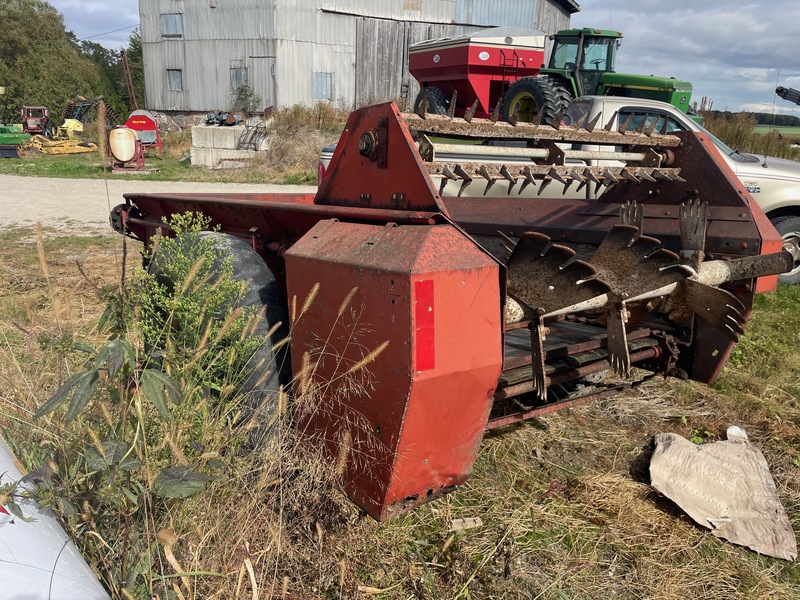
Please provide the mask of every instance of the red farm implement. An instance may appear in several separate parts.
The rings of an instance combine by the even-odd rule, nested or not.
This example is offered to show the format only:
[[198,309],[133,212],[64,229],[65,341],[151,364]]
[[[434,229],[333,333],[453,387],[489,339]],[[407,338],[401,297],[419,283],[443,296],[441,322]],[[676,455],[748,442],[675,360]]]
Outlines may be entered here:
[[445,114],[451,104],[456,115],[463,116],[468,109],[473,116],[487,117],[499,103],[508,87],[520,78],[537,75],[544,62],[545,33],[525,28],[497,28],[454,37],[430,40],[415,44],[409,48],[409,71],[420,83],[423,88],[417,98],[415,105],[415,112],[425,99],[430,113]]
[[[324,442],[332,457],[340,456],[345,439],[350,452],[344,470],[345,489],[354,502],[381,521],[446,493],[469,477],[484,431],[620,391],[632,382],[574,393],[589,375],[610,369],[628,375],[632,367],[709,382],[718,375],[749,317],[754,294],[775,287],[775,276],[791,264],[779,236],[703,134],[593,129],[592,123],[560,128],[428,115],[401,114],[393,103],[360,109],[351,115],[323,183],[316,195],[268,194],[189,195],[125,194],[125,203],[111,211],[116,230],[148,243],[172,214],[201,211],[224,233],[246,241],[287,294],[288,306],[278,306],[292,323],[291,354],[297,392],[314,392],[315,413],[297,413],[297,427]],[[443,137],[525,140],[528,163],[437,163],[428,148],[419,149],[411,131]],[[618,167],[575,167],[556,143],[596,143],[626,158]],[[596,202],[563,198],[557,186],[606,186]],[[439,192],[449,180],[483,188],[484,197],[442,197]],[[359,385],[331,385],[325,382],[348,382],[349,367],[368,360],[368,378]],[[530,185],[557,190],[549,197],[525,198],[517,192]],[[346,331],[360,328],[358,344]]]

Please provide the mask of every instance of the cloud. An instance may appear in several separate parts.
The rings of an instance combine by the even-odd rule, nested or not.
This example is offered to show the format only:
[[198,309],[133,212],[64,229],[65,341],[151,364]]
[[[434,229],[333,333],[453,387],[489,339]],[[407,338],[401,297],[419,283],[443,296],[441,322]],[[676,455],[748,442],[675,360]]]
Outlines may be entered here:
[[[78,39],[89,39],[110,48],[119,48],[125,46],[132,30],[131,25],[138,24],[139,20],[138,0],[115,0],[111,2],[96,0],[48,0],[64,17],[65,27],[74,33]],[[120,32],[115,30],[126,28]]]
[[[634,3],[626,0],[582,0],[582,12],[573,16],[573,26],[610,28],[623,32],[624,37],[617,59],[617,71],[623,72],[671,76],[689,81],[693,84],[695,100],[705,96],[713,100],[716,108],[740,110],[745,106],[768,106],[771,113],[775,86],[800,87],[800,69],[796,55],[796,23],[800,22],[800,4],[795,0],[757,0],[740,4],[717,0],[674,0],[668,3],[657,0],[645,0]],[[800,108],[778,98],[775,105],[776,112],[800,115]]]

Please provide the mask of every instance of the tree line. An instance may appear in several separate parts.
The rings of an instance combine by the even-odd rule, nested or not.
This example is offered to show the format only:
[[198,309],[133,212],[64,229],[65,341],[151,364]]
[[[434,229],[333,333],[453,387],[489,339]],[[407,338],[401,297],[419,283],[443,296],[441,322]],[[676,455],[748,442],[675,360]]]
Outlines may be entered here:
[[[800,118],[792,115],[766,113],[762,112],[751,113],[747,112],[746,116],[753,118],[758,125],[771,125],[783,127],[800,127]],[[738,113],[734,113],[729,111],[720,111],[714,110],[710,112],[716,117],[730,121],[734,119]]]
[[[9,123],[20,122],[22,106],[44,106],[50,109],[51,119],[59,123],[66,103],[80,96],[92,101],[101,95],[111,110],[126,117],[130,110],[130,99],[125,83],[120,53],[88,40],[81,41],[71,32],[65,29],[63,15],[45,0],[4,0],[0,15],[0,84],[6,91],[0,97],[0,122]],[[126,46],[136,96],[141,104],[144,98],[144,84],[141,39],[137,28],[131,35]]]

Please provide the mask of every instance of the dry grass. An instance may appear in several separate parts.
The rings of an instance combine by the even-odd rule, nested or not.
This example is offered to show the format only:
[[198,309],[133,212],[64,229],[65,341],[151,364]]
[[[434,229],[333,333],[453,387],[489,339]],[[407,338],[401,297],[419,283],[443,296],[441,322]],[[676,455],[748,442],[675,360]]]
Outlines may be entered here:
[[[651,439],[656,432],[673,431],[686,436],[699,427],[719,437],[730,422],[743,426],[768,459],[790,519],[800,525],[800,365],[796,333],[780,339],[773,331],[795,327],[782,311],[796,304],[794,296],[765,301],[756,308],[752,343],[736,361],[715,387],[656,379],[622,397],[559,413],[486,436],[472,479],[454,493],[381,525],[364,516],[336,490],[336,465],[299,446],[290,429],[258,453],[229,455],[224,476],[194,498],[166,503],[136,543],[140,549],[155,548],[155,561],[146,567],[157,586],[165,582],[185,598],[379,598],[384,599],[439,598],[800,598],[800,573],[796,565],[766,558],[722,541],[697,526],[646,484]],[[0,232],[0,427],[29,467],[36,467],[51,448],[74,442],[81,432],[78,426],[47,430],[30,415],[75,367],[59,349],[73,339],[91,341],[102,307],[95,288],[116,282],[121,237],[56,237],[46,231],[40,259],[33,230]],[[451,532],[452,519],[481,517],[482,526]],[[87,543],[79,528],[78,539],[97,561],[103,550]],[[177,575],[175,564],[184,571],[185,584]],[[118,548],[122,541],[109,538],[111,548]]]

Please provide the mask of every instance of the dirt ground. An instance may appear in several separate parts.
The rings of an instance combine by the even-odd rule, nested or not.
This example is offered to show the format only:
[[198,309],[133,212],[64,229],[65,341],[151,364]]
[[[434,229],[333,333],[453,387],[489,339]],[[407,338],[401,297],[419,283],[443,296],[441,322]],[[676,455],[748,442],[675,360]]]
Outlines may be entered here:
[[195,182],[168,182],[116,177],[106,180],[91,180],[26,177],[0,174],[0,229],[16,226],[30,226],[40,221],[44,227],[59,229],[77,229],[87,226],[93,229],[108,228],[108,217],[110,209],[123,201],[122,193],[133,192],[230,192],[270,193],[274,192],[303,193],[316,192],[316,187],[263,184],[238,184]]

